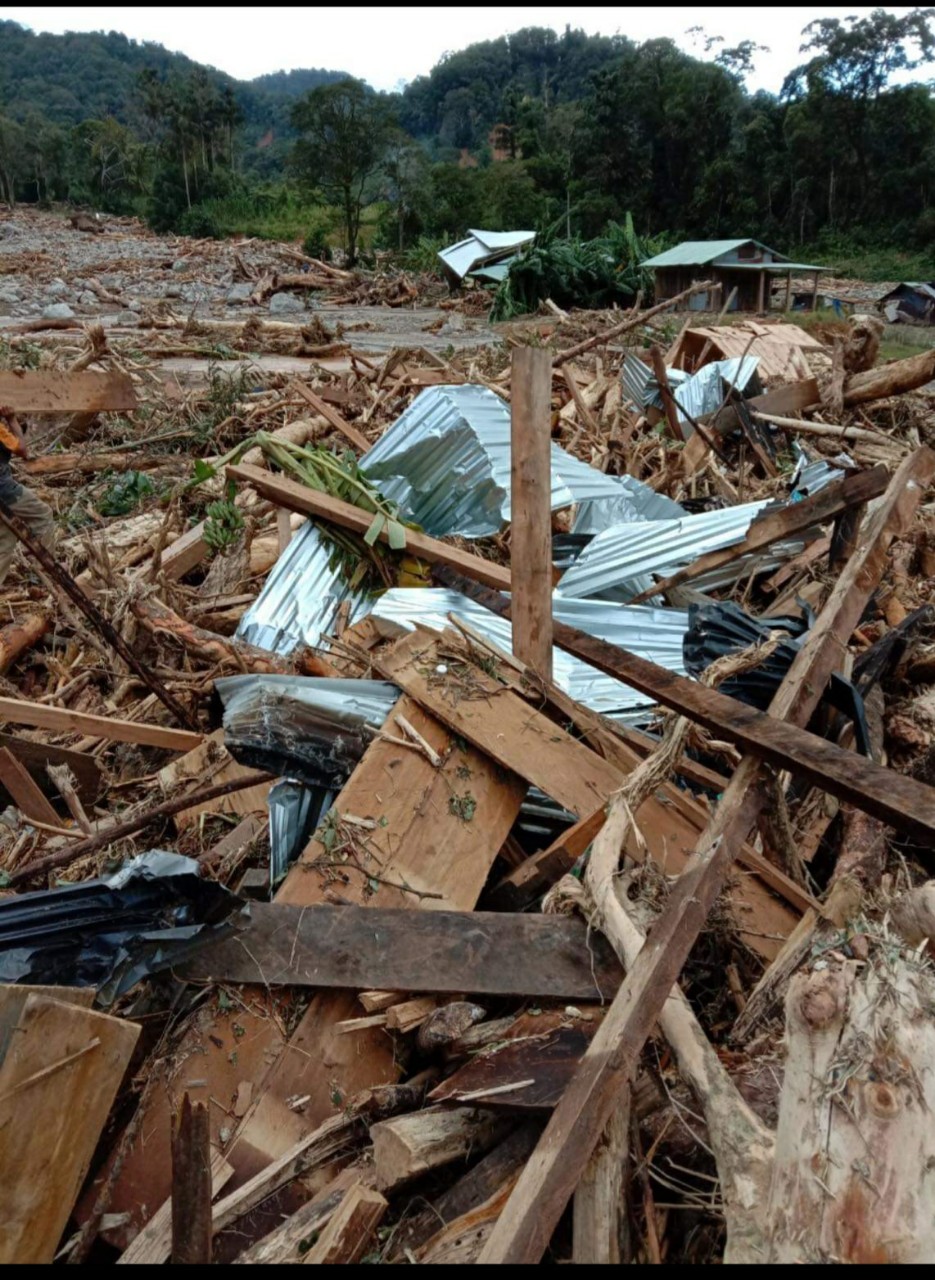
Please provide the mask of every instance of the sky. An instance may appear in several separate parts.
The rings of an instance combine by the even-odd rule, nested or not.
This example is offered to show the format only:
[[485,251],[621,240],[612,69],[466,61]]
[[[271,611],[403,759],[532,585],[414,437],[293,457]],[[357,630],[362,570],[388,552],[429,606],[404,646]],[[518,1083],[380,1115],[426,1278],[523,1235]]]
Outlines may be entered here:
[[[560,33],[568,23],[591,34],[623,34],[638,42],[666,35],[697,56],[706,56],[686,30],[702,22],[708,35],[723,36],[728,46],[748,37],[770,49],[757,55],[748,87],[778,92],[787,71],[800,62],[801,29],[818,16],[868,15],[875,6],[707,7],[685,6],[634,8],[615,6],[490,6],[434,8],[398,7],[155,7],[19,7],[0,4],[0,19],[13,20],[38,32],[118,31],[135,40],[154,41],[242,80],[280,70],[314,67],[346,71],[381,90],[392,90],[430,70],[444,54],[530,26],[552,27]],[[900,16],[913,6],[881,6]]]

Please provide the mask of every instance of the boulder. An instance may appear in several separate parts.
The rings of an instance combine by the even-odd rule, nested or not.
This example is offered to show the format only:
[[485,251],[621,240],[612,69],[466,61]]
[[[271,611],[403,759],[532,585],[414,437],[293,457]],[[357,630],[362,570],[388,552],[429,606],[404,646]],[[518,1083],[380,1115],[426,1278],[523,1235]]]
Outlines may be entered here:
[[44,305],[41,315],[45,319],[69,319],[74,318],[75,312],[68,304],[61,302]]
[[302,300],[290,293],[281,292],[272,295],[269,301],[269,311],[271,315],[278,315],[300,313],[305,310]]

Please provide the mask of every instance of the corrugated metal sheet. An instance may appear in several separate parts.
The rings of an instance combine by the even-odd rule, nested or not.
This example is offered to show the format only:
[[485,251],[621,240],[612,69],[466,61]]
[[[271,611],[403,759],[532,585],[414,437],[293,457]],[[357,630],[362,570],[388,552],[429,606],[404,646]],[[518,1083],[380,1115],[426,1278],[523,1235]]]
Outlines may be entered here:
[[[694,434],[687,417],[696,419],[718,410],[729,387],[742,391],[747,387],[759,364],[759,357],[733,357],[708,363],[691,376],[681,369],[667,369],[668,380],[677,409],[679,422],[685,425],[687,436]],[[653,370],[631,353],[627,353],[624,359],[621,376],[625,394],[636,406],[663,408],[662,393]]]
[[571,534],[596,534],[615,524],[650,520],[677,519],[687,514],[681,506],[665,495],[658,493],[648,485],[628,475],[611,477],[620,492],[615,496],[588,500],[579,504],[571,530]]
[[367,600],[366,594],[350,591],[342,573],[329,569],[331,551],[315,524],[308,522],[297,533],[274,565],[258,597],[242,617],[236,630],[237,638],[273,652],[288,653],[299,644],[318,646],[322,636],[334,629],[338,611],[343,602],[349,601],[351,618],[359,615]]
[[[560,580],[558,592],[562,597],[597,597],[610,600],[625,601],[652,587],[655,580],[672,574],[709,552],[733,545],[742,540],[754,516],[769,504],[758,502],[672,520],[635,523],[614,526],[597,535]],[[699,591],[735,581],[749,570],[750,558],[746,557],[692,583]],[[757,559],[765,568],[778,566],[787,558],[802,549],[803,542],[776,543]]]
[[767,247],[749,239],[733,240],[686,241],[639,264],[649,269],[682,266],[697,266],[709,264],[722,255],[750,243],[757,244],[762,250]]
[[465,239],[440,251],[438,256],[449,271],[459,279],[463,279],[471,270],[491,262],[533,241],[536,233],[532,231],[498,232],[471,229]]
[[[683,673],[682,639],[687,628],[687,612],[675,609],[620,605],[581,600],[568,600],[553,596],[554,618],[647,658],[672,671]],[[512,623],[458,593],[442,589],[426,588],[422,589],[391,589],[375,602],[371,616],[386,635],[413,629],[417,622],[438,630],[450,625],[448,614],[455,613],[500,647],[512,653]],[[557,648],[553,654],[553,678],[561,689],[590,709],[634,724],[645,722],[652,706],[644,695]]]
[[270,887],[274,888],[284,877],[290,865],[301,853],[311,832],[331,806],[337,795],[336,791],[320,787],[309,787],[294,779],[282,779],[271,787],[268,796],[270,856]]
[[[510,520],[510,413],[503,401],[487,388],[473,385],[441,386],[426,388],[361,460],[361,469],[382,492],[433,536],[483,537],[500,531]],[[619,488],[611,479],[552,443],[552,508],[559,509],[587,499],[619,496]]]

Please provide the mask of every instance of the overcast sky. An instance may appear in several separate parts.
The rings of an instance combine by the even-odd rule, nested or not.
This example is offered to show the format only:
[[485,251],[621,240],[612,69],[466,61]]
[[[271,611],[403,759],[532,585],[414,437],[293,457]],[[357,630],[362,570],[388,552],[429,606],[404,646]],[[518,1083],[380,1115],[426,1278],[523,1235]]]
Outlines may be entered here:
[[[798,63],[801,28],[819,16],[868,15],[874,6],[708,7],[625,8],[614,6],[522,6],[426,8],[394,7],[150,7],[21,7],[0,5],[0,18],[13,20],[40,32],[115,30],[137,40],[155,41],[243,80],[282,69],[314,67],[344,70],[380,89],[392,89],[430,70],[443,54],[529,26],[549,26],[560,32],[569,24],[590,34],[624,34],[637,42],[666,35],[699,56],[702,52],[685,31],[701,22],[708,34],[724,36],[729,45],[748,38],[770,47],[770,52],[758,54],[749,86],[778,92],[786,72]],[[905,14],[912,6],[883,6],[895,14]]]

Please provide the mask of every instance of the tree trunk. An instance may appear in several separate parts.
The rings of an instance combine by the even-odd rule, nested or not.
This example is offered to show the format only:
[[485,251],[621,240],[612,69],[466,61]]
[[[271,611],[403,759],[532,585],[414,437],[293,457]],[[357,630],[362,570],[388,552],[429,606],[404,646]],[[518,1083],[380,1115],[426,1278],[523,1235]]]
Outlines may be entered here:
[[854,374],[847,382],[844,389],[844,405],[848,407],[899,394],[918,388],[935,378],[935,348],[928,351],[861,373]]

